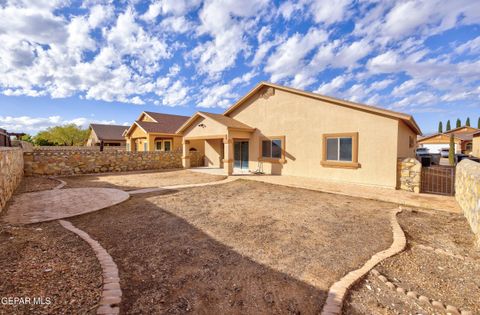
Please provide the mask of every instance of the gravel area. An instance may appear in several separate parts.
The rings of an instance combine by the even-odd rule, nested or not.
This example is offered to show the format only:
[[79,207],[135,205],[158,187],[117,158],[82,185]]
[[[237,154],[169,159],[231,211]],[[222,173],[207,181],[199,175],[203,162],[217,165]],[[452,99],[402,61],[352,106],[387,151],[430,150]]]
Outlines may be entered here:
[[130,172],[100,175],[85,175],[64,177],[60,178],[68,183],[64,188],[96,187],[109,188],[115,188],[123,190],[132,190],[184,184],[193,184],[217,181],[226,178],[226,176],[206,174],[184,170],[163,170],[151,172]]
[[24,193],[33,192],[52,189],[60,184],[58,181],[45,177],[23,177],[23,178],[16,190],[15,193],[16,194]]
[[[475,314],[480,314],[480,252],[474,248],[474,238],[463,215],[431,211],[406,211],[399,215],[399,221],[407,236],[408,244],[407,250],[380,263],[376,269],[396,285],[442,303],[471,311]],[[408,298],[403,294],[388,289],[385,284],[370,275],[351,290],[344,309],[345,314],[428,314],[439,313],[430,306]],[[420,246],[427,246],[445,251],[449,253],[469,257],[464,260],[427,249]]]
[[4,298],[15,297],[20,298],[41,299],[43,305],[26,304],[0,305],[0,314],[95,314],[95,308],[100,299],[102,282],[101,269],[94,254],[88,245],[77,236],[67,231],[55,222],[18,227],[0,223],[0,269],[2,273],[0,281],[0,297]]
[[135,196],[126,202],[104,210],[72,219],[72,223],[98,240],[112,256],[120,270],[121,286],[124,293],[121,308],[125,314],[148,313],[242,314],[249,313],[276,314],[310,314],[320,312],[330,285],[350,270],[360,267],[373,254],[390,246],[392,239],[387,210],[393,208],[392,204],[254,182],[240,180],[226,184]]

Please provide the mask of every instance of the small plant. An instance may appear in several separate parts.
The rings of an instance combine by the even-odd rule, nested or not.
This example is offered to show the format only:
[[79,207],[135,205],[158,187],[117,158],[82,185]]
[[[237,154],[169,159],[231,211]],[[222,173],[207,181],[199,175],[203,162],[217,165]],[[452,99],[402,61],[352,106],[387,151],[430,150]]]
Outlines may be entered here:
[[452,134],[450,134],[450,138],[449,155],[449,164],[452,166],[456,165],[455,164],[455,148],[454,135]]

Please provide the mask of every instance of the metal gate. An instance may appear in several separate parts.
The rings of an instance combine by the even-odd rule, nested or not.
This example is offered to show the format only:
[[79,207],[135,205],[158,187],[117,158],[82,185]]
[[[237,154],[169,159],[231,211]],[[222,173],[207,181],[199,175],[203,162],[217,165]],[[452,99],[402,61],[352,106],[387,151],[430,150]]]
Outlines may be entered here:
[[443,195],[449,195],[451,196],[455,194],[455,167],[449,166],[432,166],[428,167],[422,167],[421,174],[421,192],[426,193],[438,194]]

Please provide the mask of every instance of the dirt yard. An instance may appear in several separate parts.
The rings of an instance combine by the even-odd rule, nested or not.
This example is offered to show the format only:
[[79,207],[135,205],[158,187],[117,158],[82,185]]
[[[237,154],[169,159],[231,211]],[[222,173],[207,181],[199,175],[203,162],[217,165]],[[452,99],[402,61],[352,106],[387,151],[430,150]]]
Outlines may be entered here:
[[14,297],[31,298],[40,298],[44,305],[21,304],[17,305],[0,305],[0,314],[95,314],[95,310],[101,294],[102,275],[100,266],[88,244],[73,234],[68,232],[56,222],[42,224],[30,225],[25,227],[13,226],[0,223],[0,269],[2,273],[0,280],[0,297],[5,298]]
[[[392,241],[389,212],[395,205],[376,201],[242,180],[224,184],[135,195],[125,202],[103,210],[69,219],[73,224],[87,232],[107,249],[119,267],[123,297],[121,308],[123,314],[163,313],[170,314],[259,314],[317,314],[321,311],[329,286],[348,272],[359,267],[375,253],[389,247]],[[0,282],[0,296],[50,297],[53,304],[40,306],[0,306],[0,314],[94,313],[101,293],[101,270],[92,251],[83,241],[54,222],[23,227],[0,224],[0,267],[5,276]],[[376,269],[397,286],[480,315],[480,252],[475,250],[473,236],[462,214],[410,209],[397,216],[408,240],[407,250],[380,263]],[[343,310],[343,314],[443,314],[390,288],[370,273],[349,291]],[[113,187],[127,190],[220,180],[225,177],[184,171],[159,172],[71,177],[64,178],[70,187]],[[25,178],[16,193],[54,188],[59,182],[46,178]],[[460,255],[466,258],[462,261],[451,255]]]
[[[454,306],[459,309],[470,311],[474,314],[480,314],[480,251],[474,249],[474,239],[467,223],[462,215],[431,211],[407,211],[399,214],[399,221],[407,236],[408,244],[407,250],[380,263],[376,269],[396,285],[445,304]],[[433,314],[438,312],[431,307],[408,298],[403,294],[388,289],[386,285],[371,275],[356,285],[348,298],[344,310],[344,314]],[[468,258],[464,260],[434,251],[429,248],[440,249],[454,255],[461,255]]]
[[138,195],[126,202],[105,210],[72,219],[73,224],[86,231],[104,245],[118,265],[124,297],[121,307],[125,313],[161,313],[230,314],[310,314],[319,312],[326,298],[326,293],[330,285],[347,272],[362,265],[374,253],[390,246],[392,239],[388,217],[392,204],[246,181],[237,181],[216,186],[194,188],[160,194]]
[[104,175],[85,175],[64,177],[60,178],[68,183],[64,188],[94,187],[111,188],[115,188],[128,191],[145,188],[154,188],[164,186],[187,184],[194,184],[221,180],[225,178],[224,176],[192,172],[187,170],[163,170],[151,172],[137,172],[119,173]]
[[24,177],[17,188],[15,192],[15,194],[25,193],[39,191],[52,189],[60,184],[58,181],[45,177]]

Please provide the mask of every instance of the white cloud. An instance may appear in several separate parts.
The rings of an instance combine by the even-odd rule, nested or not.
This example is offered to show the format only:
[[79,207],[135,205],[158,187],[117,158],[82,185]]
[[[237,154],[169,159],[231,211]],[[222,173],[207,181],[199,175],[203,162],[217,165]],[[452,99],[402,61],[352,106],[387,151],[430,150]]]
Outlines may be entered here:
[[305,62],[304,57],[312,50],[317,47],[329,37],[326,32],[320,29],[312,28],[304,35],[297,33],[290,37],[285,42],[278,46],[276,50],[269,58],[265,67],[265,71],[271,75],[271,80],[275,82],[291,76],[298,72],[304,66]]
[[471,40],[470,40],[463,44],[458,46],[454,51],[458,54],[468,53],[466,54],[476,54],[480,53],[480,36],[479,36],[475,38]]
[[103,120],[91,119],[83,117],[79,117],[71,119],[65,119],[58,115],[56,116],[42,117],[20,116],[0,116],[0,127],[10,132],[17,132],[36,133],[39,131],[44,130],[50,127],[58,126],[68,124],[74,124],[80,127],[85,128],[91,123],[110,124],[116,124],[115,120]]
[[198,70],[202,73],[208,73],[209,75],[216,76],[225,70],[230,68],[235,65],[238,54],[248,52],[249,46],[244,37],[245,33],[249,26],[248,19],[262,15],[262,11],[267,5],[267,0],[258,0],[243,2],[240,6],[237,1],[233,0],[222,1],[218,0],[211,0],[205,2],[199,14],[201,23],[197,30],[198,37],[208,33],[213,39],[199,45],[192,51],[191,57],[199,61]]
[[351,0],[339,0],[335,1],[327,0],[314,0],[310,8],[310,12],[313,14],[315,22],[320,23],[333,24],[331,23],[339,22],[344,20],[348,12],[349,5],[351,4]]
[[340,75],[331,80],[330,82],[324,83],[317,88],[314,92],[325,95],[334,95],[348,82],[350,78],[344,75]]

